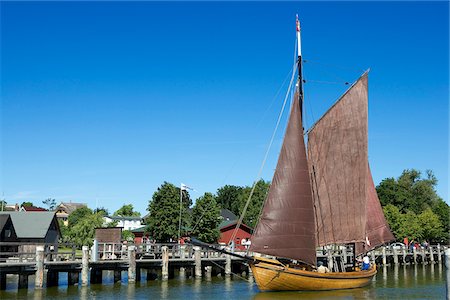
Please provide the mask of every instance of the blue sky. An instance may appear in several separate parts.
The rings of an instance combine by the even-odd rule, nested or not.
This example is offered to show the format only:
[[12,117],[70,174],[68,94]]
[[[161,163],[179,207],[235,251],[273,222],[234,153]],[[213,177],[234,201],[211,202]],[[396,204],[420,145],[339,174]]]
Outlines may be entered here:
[[[256,177],[282,104],[286,78],[292,66],[295,40],[295,14],[299,13],[302,25],[306,104],[306,128],[319,118],[347,87],[344,82],[352,82],[369,66],[369,158],[375,183],[387,177],[398,177],[405,168],[432,169],[439,179],[438,192],[448,203],[448,131],[449,61],[448,2],[303,2],[263,3],[251,2],[215,3],[105,2],[1,2],[1,163],[1,191],[8,203],[31,201],[38,205],[49,196],[59,201],[83,202],[108,208],[112,212],[125,203],[132,203],[143,215],[155,189],[165,181],[178,185],[183,182],[197,189],[191,195],[194,199],[227,184],[250,185]],[[283,134],[283,125],[277,136],[262,177],[270,181]]]

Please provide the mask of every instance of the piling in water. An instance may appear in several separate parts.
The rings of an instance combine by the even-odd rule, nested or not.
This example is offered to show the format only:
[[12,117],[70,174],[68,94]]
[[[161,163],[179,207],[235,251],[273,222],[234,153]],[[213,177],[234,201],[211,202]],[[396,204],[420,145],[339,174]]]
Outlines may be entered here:
[[40,290],[43,286],[44,278],[44,247],[40,246],[36,246],[36,259],[35,288]]
[[81,276],[82,286],[87,286],[89,282],[88,280],[89,272],[89,247],[87,246],[83,246],[82,249],[82,267]]
[[136,280],[136,251],[134,246],[129,246],[128,249],[128,258],[129,262],[128,271],[128,282],[130,283],[134,283]]
[[225,273],[226,276],[230,276],[231,274],[231,256],[227,254],[226,256]]
[[167,280],[169,277],[169,257],[168,248],[167,246],[163,246],[162,248],[161,246],[162,256],[162,280]]
[[194,249],[195,268],[195,277],[200,278],[202,277],[201,260],[201,248],[197,246],[195,246]]

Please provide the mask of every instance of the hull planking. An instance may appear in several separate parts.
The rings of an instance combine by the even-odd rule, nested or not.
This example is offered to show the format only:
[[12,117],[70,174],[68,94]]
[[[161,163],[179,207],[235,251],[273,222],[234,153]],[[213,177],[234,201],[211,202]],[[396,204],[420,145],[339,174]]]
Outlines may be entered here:
[[276,260],[257,258],[255,262],[250,264],[255,280],[260,290],[265,291],[298,291],[302,290],[309,291],[348,289],[363,287],[368,285],[377,272],[375,264],[370,270],[365,271],[343,272],[319,273],[311,271],[301,270],[285,266]]

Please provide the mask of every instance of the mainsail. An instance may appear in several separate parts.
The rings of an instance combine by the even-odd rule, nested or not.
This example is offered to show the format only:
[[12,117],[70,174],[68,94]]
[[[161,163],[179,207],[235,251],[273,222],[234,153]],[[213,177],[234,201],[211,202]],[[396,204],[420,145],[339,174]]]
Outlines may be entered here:
[[325,114],[309,131],[308,140],[308,157],[312,183],[317,223],[317,241],[319,246],[330,244],[358,243],[365,241],[366,223],[367,178],[368,170],[368,116],[368,80],[366,72],[359,79]]
[[302,118],[298,94],[297,92],[294,98],[288,123],[283,143],[277,165],[267,198],[264,205],[260,219],[252,236],[250,251],[299,260],[314,265],[316,264],[315,220],[314,216],[313,203],[303,132]]
[[390,230],[385,218],[375,187],[369,167],[369,171],[367,177],[367,196],[366,211],[368,216],[366,223],[366,242],[361,244],[356,244],[356,255],[358,255],[371,250],[385,243],[395,240],[395,238]]

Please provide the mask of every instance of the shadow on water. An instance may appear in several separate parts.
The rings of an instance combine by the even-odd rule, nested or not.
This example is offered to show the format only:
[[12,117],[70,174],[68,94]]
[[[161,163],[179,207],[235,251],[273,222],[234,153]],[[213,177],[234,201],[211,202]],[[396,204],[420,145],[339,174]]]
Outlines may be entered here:
[[51,299],[79,299],[83,300],[94,299],[185,299],[189,300],[204,299],[297,299],[301,298],[310,299],[439,299],[445,299],[446,291],[446,283],[445,279],[450,273],[445,267],[439,264],[422,266],[422,265],[380,267],[376,277],[368,287],[349,290],[314,292],[260,292],[252,277],[247,280],[243,280],[237,277],[217,277],[198,279],[177,276],[173,279],[166,281],[157,280],[147,281],[143,275],[143,281],[128,285],[125,271],[122,277],[122,281],[114,283],[113,274],[105,272],[103,276],[103,284],[93,284],[87,287],[79,285],[67,286],[67,276],[60,277],[60,286],[39,290],[34,290],[34,276],[30,276],[29,289],[17,289],[17,277],[8,276],[7,291],[0,291],[0,299],[32,299],[36,300]]

